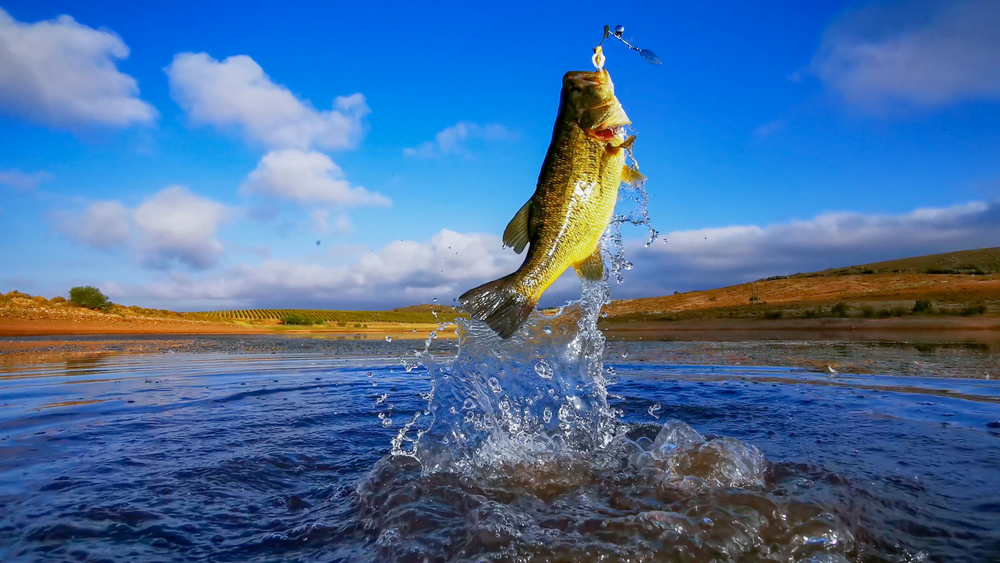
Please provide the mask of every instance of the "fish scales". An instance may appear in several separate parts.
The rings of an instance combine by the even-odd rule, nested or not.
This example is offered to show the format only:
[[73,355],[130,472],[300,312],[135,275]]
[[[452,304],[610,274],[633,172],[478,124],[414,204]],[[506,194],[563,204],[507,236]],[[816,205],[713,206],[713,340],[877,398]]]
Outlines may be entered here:
[[529,249],[523,264],[513,273],[468,291],[458,298],[472,317],[484,321],[503,338],[509,338],[525,321],[546,289],[570,266],[575,267],[579,276],[586,279],[602,279],[605,274],[598,244],[611,219],[621,182],[636,183],[645,179],[625,165],[626,152],[635,139],[624,135],[623,127],[631,123],[614,94],[614,86],[606,69],[592,72],[569,72],[564,77],[559,110],[551,142],[540,173],[535,193],[513,218],[504,233],[504,244],[519,253],[528,245]]
[[532,200],[531,230],[537,234],[530,247],[516,287],[537,302],[541,295],[567,268],[588,258],[594,251],[613,213],[625,159],[624,150],[610,150],[594,141],[579,127],[565,126],[557,129],[538,184],[538,189]]

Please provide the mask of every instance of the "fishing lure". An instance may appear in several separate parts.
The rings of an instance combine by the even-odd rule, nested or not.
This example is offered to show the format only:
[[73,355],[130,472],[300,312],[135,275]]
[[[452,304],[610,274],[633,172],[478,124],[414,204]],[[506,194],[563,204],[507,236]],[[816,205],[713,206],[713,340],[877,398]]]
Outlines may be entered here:
[[631,44],[623,38],[624,26],[620,25],[616,25],[612,33],[610,26],[605,25],[602,39],[598,46],[594,48],[594,54],[592,58],[592,62],[597,70],[602,70],[605,60],[602,48],[603,42],[610,37],[614,37],[623,43],[631,50],[637,51],[646,62],[656,65],[663,65],[658,56],[653,51],[646,49],[641,49]]

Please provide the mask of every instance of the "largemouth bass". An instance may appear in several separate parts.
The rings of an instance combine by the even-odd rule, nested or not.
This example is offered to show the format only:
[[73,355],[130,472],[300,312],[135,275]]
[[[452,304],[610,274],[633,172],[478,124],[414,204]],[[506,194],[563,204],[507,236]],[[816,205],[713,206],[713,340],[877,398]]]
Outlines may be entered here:
[[458,299],[473,318],[484,321],[504,339],[513,335],[528,317],[543,293],[568,267],[573,266],[581,279],[603,280],[604,271],[599,242],[611,219],[621,182],[634,183],[645,179],[625,164],[626,150],[631,148],[635,136],[625,137],[624,126],[631,123],[614,94],[614,86],[607,70],[596,71],[573,71],[564,76],[558,115],[549,148],[543,163],[535,192],[516,214],[504,231],[503,243],[520,253],[530,244],[524,263],[512,274],[467,291]]

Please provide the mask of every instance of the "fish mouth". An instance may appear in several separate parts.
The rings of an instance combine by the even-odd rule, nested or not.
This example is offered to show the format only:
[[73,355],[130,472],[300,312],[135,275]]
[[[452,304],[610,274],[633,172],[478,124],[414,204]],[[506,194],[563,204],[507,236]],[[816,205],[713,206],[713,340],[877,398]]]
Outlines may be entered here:
[[623,131],[623,126],[614,126],[612,127],[605,127],[593,129],[587,131],[588,135],[597,140],[603,142],[608,142],[619,136]]

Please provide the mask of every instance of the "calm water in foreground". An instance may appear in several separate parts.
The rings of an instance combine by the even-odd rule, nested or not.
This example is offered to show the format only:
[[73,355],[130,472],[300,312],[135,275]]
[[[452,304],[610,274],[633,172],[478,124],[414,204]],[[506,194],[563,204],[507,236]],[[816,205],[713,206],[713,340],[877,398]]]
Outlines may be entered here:
[[[996,352],[977,347],[858,343],[613,343],[598,368],[608,377],[607,417],[588,401],[600,391],[561,376],[559,362],[493,365],[485,356],[468,357],[467,370],[485,369],[482,381],[461,378],[457,367],[424,369],[406,354],[424,343],[281,340],[277,337],[204,338],[199,352],[110,355],[52,364],[0,368],[0,561],[415,561],[740,561],[842,562],[847,561],[1000,561],[1000,388]],[[818,372],[837,361],[840,366],[865,366],[866,374]],[[404,436],[397,439],[405,423],[426,412]],[[428,452],[411,458],[413,443]],[[419,426],[433,416],[437,427]]]

